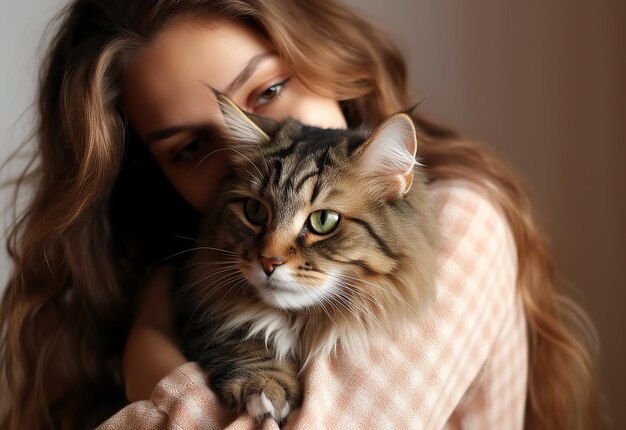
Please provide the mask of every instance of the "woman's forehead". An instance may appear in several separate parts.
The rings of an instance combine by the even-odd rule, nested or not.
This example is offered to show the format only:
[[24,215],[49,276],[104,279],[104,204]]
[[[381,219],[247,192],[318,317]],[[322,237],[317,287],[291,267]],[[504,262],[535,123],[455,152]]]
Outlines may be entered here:
[[214,117],[217,112],[217,106],[212,102],[213,96],[206,86],[208,84],[224,92],[232,82],[242,71],[252,58],[273,51],[268,42],[257,33],[241,24],[225,21],[216,21],[202,25],[185,21],[181,21],[168,27],[145,48],[136,53],[129,65],[124,81],[124,105],[135,128],[142,137],[156,124],[176,124],[181,121],[190,122],[202,122]]

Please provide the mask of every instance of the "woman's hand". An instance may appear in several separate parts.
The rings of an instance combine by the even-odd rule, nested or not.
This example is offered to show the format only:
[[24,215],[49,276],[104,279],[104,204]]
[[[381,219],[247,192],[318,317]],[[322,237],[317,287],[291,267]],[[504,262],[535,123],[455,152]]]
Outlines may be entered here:
[[172,272],[171,267],[161,267],[154,272],[150,280],[141,292],[137,300],[135,320],[131,328],[122,359],[122,372],[125,388],[126,397],[131,402],[149,399],[156,384],[173,370],[188,361],[174,340],[173,314],[169,295]]

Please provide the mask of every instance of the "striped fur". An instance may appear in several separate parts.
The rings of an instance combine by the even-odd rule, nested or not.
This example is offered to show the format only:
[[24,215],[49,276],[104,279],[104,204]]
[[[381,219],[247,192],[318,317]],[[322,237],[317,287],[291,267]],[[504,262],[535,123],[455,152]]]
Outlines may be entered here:
[[[226,181],[222,195],[207,218],[199,245],[177,294],[182,338],[187,353],[210,373],[213,386],[227,404],[239,410],[246,409],[259,419],[268,414],[280,421],[301,401],[298,373],[313,357],[325,357],[336,353],[361,354],[380,339],[410,326],[433,296],[434,260],[437,235],[425,189],[424,176],[413,156],[417,142],[414,124],[399,114],[391,117],[374,130],[331,130],[306,126],[292,119],[266,127],[266,133],[227,99],[220,100],[227,123],[238,128],[231,134],[233,173]],[[340,215],[336,229],[325,235],[314,234],[308,217],[317,210],[332,210]],[[246,214],[247,199],[258,201],[267,209],[267,220],[257,226]],[[271,257],[282,263],[271,267],[271,275],[264,272],[263,260]]]

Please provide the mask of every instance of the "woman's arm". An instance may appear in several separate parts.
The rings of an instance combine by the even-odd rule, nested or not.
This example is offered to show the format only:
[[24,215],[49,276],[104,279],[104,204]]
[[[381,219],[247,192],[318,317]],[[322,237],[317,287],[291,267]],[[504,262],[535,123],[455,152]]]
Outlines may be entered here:
[[[218,398],[208,387],[206,374],[194,361],[189,363],[175,342],[173,320],[173,314],[169,293],[173,270],[167,266],[156,270],[138,298],[135,319],[127,341],[122,360],[122,373],[127,398],[131,403],[100,425],[97,430],[146,430],[179,428],[187,430],[224,429],[234,418],[231,412],[223,408]],[[247,428],[253,428],[255,422],[248,416],[251,421],[247,423]]]
[[171,268],[163,267],[156,270],[138,298],[136,316],[125,347],[122,362],[122,372],[127,400],[131,402],[149,399],[154,388],[158,382],[180,365],[185,364],[187,360],[175,342],[173,332],[173,318],[169,294],[171,278]]

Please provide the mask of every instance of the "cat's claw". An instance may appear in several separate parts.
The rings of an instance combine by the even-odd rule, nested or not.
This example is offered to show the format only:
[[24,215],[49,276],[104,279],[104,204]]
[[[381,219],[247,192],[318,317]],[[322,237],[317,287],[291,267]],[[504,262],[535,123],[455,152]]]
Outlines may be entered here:
[[259,395],[257,394],[249,396],[246,402],[246,408],[248,413],[258,421],[261,421],[265,416],[269,415],[273,417],[276,421],[280,422],[290,413],[290,407],[287,401],[280,411],[275,408],[264,392]]
[[290,405],[289,403],[285,403],[285,404],[281,411],[280,412],[280,416],[281,420],[285,418],[289,414],[291,410]]

